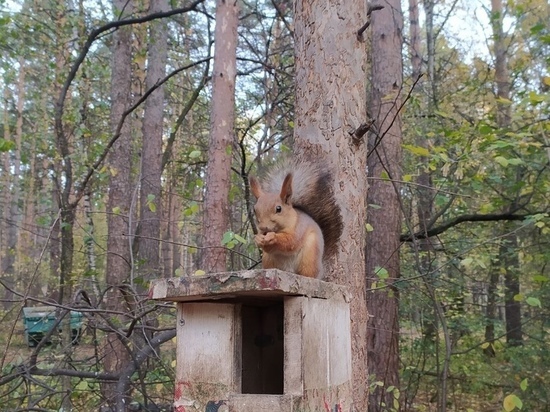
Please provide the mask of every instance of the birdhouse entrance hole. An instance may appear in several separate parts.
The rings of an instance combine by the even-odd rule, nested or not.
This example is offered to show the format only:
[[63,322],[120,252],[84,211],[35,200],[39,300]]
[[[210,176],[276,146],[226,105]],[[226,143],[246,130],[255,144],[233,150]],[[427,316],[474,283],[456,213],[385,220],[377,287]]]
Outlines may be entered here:
[[276,301],[256,306],[250,305],[243,305],[241,310],[242,318],[242,394],[283,394],[284,370],[284,307],[282,301]]

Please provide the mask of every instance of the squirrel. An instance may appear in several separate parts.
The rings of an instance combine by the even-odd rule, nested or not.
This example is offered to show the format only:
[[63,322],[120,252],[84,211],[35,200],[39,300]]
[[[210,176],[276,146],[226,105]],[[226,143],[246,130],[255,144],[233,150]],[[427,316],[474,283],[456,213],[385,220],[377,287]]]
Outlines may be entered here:
[[323,279],[323,261],[329,258],[337,252],[340,237],[344,228],[340,210],[333,193],[333,176],[329,169],[320,161],[308,162],[295,159],[287,159],[273,168],[261,184],[254,176],[249,179],[252,193],[257,200],[254,210],[258,223],[258,232],[255,236],[255,243],[263,250],[262,268],[275,268],[318,279]]

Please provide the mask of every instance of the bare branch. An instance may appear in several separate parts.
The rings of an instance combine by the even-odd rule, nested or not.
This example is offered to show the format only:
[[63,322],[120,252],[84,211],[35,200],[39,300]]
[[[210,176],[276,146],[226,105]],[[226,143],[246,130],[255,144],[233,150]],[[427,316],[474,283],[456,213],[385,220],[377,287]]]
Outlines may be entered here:
[[367,14],[367,20],[365,24],[358,30],[357,35],[358,39],[361,39],[363,35],[366,30],[370,25],[371,21],[370,22],[370,17],[373,11],[381,10],[385,7],[381,5],[370,5],[369,3],[368,7]]
[[508,212],[500,214],[468,214],[459,216],[441,225],[426,231],[417,232],[413,234],[405,234],[400,236],[400,241],[405,242],[409,242],[418,239],[426,239],[440,234],[453,227],[465,222],[478,222],[501,221],[521,221],[532,215],[542,213],[547,213],[547,211],[540,211],[527,214],[517,214]]

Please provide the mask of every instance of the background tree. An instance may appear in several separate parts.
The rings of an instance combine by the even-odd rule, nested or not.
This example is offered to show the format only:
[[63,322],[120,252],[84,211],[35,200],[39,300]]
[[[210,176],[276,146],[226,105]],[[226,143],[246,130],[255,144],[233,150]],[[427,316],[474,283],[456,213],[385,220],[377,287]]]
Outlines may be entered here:
[[399,387],[399,324],[398,320],[399,298],[395,282],[400,276],[400,236],[402,221],[400,190],[402,159],[401,111],[403,98],[403,84],[402,43],[403,19],[400,1],[373,3],[371,7],[382,5],[383,9],[373,12],[371,22],[371,90],[368,103],[370,115],[374,118],[372,136],[369,140],[368,172],[371,177],[369,186],[367,220],[371,232],[367,233],[366,254],[367,296],[368,321],[367,344],[369,358],[368,369],[372,388],[369,394],[369,411],[381,411],[392,407],[399,399],[391,389]]
[[[164,108],[165,100],[164,85],[160,85],[151,94],[144,103],[144,110],[142,128],[143,142],[141,150],[140,176],[139,221],[136,231],[137,255],[139,274],[139,290],[146,290],[148,281],[161,276],[160,257],[160,239],[162,206],[162,148],[164,124]],[[165,77],[167,58],[167,20],[158,20],[151,23],[147,45],[147,57],[146,90],[152,89]],[[170,10],[167,0],[160,0],[150,2],[149,13],[164,12]]]
[[226,270],[227,253],[221,245],[224,234],[229,227],[229,198],[231,165],[234,136],[234,116],[236,63],[238,12],[237,0],[224,1],[218,0],[216,9],[215,49],[212,82],[212,91],[211,128],[205,184],[206,188],[204,199],[203,214],[203,249],[201,253],[201,259],[200,268],[208,272],[218,272]]
[[[109,178],[109,192],[107,204],[107,247],[108,253],[106,261],[106,284],[108,288],[105,299],[106,308],[115,313],[123,313],[127,311],[126,298],[132,299],[131,294],[124,290],[130,278],[131,264],[131,237],[133,212],[131,206],[134,189],[132,183],[132,166],[133,162],[131,126],[131,121],[125,121],[120,131],[120,136],[114,144],[108,158]],[[118,29],[113,38],[111,65],[111,113],[110,117],[112,132],[116,133],[124,113],[132,104],[131,88],[132,78],[132,28],[129,26]],[[104,367],[107,372],[120,371],[129,360],[128,353],[124,347],[130,343],[115,330],[108,334],[104,347]],[[111,383],[105,383],[104,395],[108,405],[115,405],[119,399],[128,404],[127,394],[118,392],[116,386]],[[120,21],[134,13],[133,2],[113,0],[113,11]],[[125,323],[124,316],[113,322]]]

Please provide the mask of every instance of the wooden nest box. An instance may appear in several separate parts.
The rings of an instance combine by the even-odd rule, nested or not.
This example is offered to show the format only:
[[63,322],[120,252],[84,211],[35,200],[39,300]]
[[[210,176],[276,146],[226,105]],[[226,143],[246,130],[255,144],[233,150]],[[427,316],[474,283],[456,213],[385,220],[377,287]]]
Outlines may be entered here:
[[177,412],[299,412],[303,411],[342,412],[351,411],[351,347],[349,293],[344,287],[274,269],[221,273],[199,276],[154,280],[150,290],[150,298],[177,302],[177,359],[174,406]]

